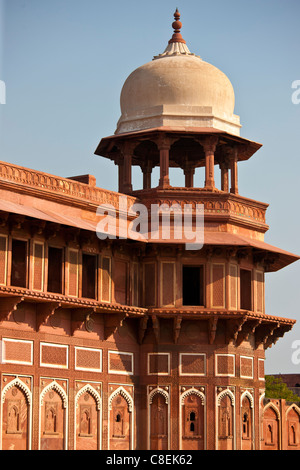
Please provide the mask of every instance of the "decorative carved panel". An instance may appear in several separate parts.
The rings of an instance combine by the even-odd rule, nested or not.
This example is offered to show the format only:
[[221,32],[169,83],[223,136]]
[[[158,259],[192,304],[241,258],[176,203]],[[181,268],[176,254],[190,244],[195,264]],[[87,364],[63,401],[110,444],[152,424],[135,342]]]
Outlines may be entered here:
[[44,394],[40,412],[41,414],[40,443],[40,450],[64,450],[64,430],[65,412],[61,395],[55,389],[51,389]]
[[129,412],[128,403],[125,398],[125,397],[119,394],[114,397],[111,404],[110,415],[110,437],[109,450],[130,450],[131,444],[131,412]]
[[28,401],[24,391],[17,386],[14,386],[6,392],[3,404],[2,427],[2,450],[28,450],[29,446],[29,413],[30,411]]
[[168,415],[168,405],[164,395],[160,393],[156,393],[152,399],[152,402],[150,406],[150,450],[168,450],[168,434],[169,430]]
[[194,393],[190,393],[185,397],[184,402],[182,406],[182,450],[200,450],[204,449],[204,408],[201,397]]
[[234,410],[230,396],[225,394],[220,401],[218,408],[218,450],[233,450],[233,442],[234,436],[233,434],[234,430]]

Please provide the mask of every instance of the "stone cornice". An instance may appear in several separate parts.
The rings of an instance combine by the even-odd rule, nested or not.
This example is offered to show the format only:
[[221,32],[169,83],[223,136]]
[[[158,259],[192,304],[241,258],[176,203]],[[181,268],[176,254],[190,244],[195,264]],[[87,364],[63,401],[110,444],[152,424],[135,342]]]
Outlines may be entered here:
[[[32,301],[48,303],[50,311],[60,307],[65,308],[84,308],[89,309],[93,308],[97,312],[122,312],[127,313],[132,316],[145,316],[149,315],[157,317],[168,318],[179,317],[181,319],[211,318],[212,316],[220,318],[245,318],[248,320],[261,320],[265,322],[281,322],[279,323],[293,326],[296,320],[245,310],[208,309],[196,307],[188,308],[145,308],[111,303],[101,302],[93,300],[43,292],[37,292],[23,288],[0,286],[0,296],[2,299],[9,298],[13,299],[13,303],[17,304],[23,301],[33,302]],[[55,306],[56,302],[59,305]]]
[[150,323],[157,345],[160,341],[160,332],[161,320],[170,318],[173,322],[173,343],[177,344],[180,334],[183,320],[207,321],[208,325],[208,344],[214,344],[220,320],[226,320],[226,344],[233,342],[238,346],[248,339],[250,334],[255,334],[255,349],[262,345],[266,349],[276,343],[278,339],[293,327],[295,320],[243,310],[232,311],[223,309],[177,308],[142,308],[125,305],[106,303],[85,299],[73,298],[68,296],[31,291],[26,289],[0,286],[0,293],[2,309],[0,321],[9,320],[12,312],[23,302],[36,303],[37,307],[37,330],[60,308],[69,309],[72,321],[71,330],[73,335],[76,330],[85,327],[87,332],[93,331],[93,322],[90,317],[99,314],[104,314],[104,335],[106,340],[117,331],[127,317],[139,319],[137,338],[138,344],[142,343],[149,325],[147,319],[151,319]]
[[239,318],[244,318],[247,320],[260,320],[266,322],[280,322],[281,324],[292,325],[296,324],[296,320],[256,312],[252,311],[242,310],[209,309],[196,307],[192,308],[178,308],[152,308],[148,309],[148,315],[153,315],[158,316],[162,318],[171,318],[175,315],[180,315],[184,319],[192,319],[201,318],[206,319],[214,317],[219,318],[230,318],[234,319]]
[[32,302],[41,302],[49,304],[49,314],[44,313],[45,318],[50,315],[53,310],[60,307],[64,308],[89,309],[93,308],[98,313],[109,313],[120,312],[139,316],[147,313],[147,309],[131,306],[101,302],[94,300],[80,298],[45,292],[38,292],[23,288],[0,286],[0,296],[2,299],[9,298],[13,298],[15,303],[19,298],[19,302],[23,301]]

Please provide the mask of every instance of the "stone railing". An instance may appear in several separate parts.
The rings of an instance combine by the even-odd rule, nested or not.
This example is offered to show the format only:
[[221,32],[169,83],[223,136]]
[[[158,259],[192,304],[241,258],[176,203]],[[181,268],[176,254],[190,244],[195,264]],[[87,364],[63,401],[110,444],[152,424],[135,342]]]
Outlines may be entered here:
[[178,204],[182,210],[185,204],[190,204],[194,209],[197,204],[204,204],[204,214],[215,216],[234,216],[251,222],[266,225],[266,212],[268,205],[264,203],[246,198],[239,195],[222,192],[224,191],[209,192],[204,189],[198,188],[189,189],[185,188],[170,188],[163,190],[164,191],[154,188],[147,191],[137,191],[133,194],[141,199],[142,203],[149,207],[153,204],[166,204],[169,206],[173,204]]
[[[206,215],[234,216],[250,221],[262,224],[266,223],[265,213],[266,215],[267,204],[241,197],[241,196],[220,191],[210,192],[200,188],[171,188],[162,190],[155,188],[145,191],[135,191],[133,196],[126,195],[127,201],[127,210],[136,202],[141,202],[148,208],[153,204],[165,204],[170,205],[174,203],[178,204],[183,208],[184,204],[190,204],[194,207],[198,204],[203,204]],[[109,204],[118,209],[120,208],[120,193],[100,188],[67,178],[52,175],[3,162],[0,162],[0,180],[3,181],[23,186],[40,191],[74,198],[81,201],[84,200],[98,206],[99,205]]]
[[[119,207],[119,193],[92,186],[70,179],[52,175],[3,162],[0,162],[0,180],[15,183],[35,189],[62,195],[82,200],[83,199],[96,205],[105,204],[110,204],[117,208]],[[127,196],[127,200],[128,208],[136,202],[136,198]]]

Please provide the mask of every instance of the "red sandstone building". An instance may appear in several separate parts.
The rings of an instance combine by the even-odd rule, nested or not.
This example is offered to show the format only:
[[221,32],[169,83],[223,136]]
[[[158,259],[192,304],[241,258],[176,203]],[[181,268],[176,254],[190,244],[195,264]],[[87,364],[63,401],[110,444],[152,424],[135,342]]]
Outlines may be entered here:
[[[180,16],[176,11],[173,36],[164,52],[132,73],[125,82],[121,96],[121,116],[115,134],[101,140],[95,154],[112,160],[119,168],[119,193],[97,188],[94,176],[63,178],[1,162],[0,168],[0,289],[1,381],[1,449],[153,449],[193,450],[212,449],[300,449],[299,407],[275,400],[267,402],[264,397],[264,352],[290,329],[296,321],[267,314],[264,303],[264,274],[278,270],[297,260],[297,256],[265,243],[267,204],[240,196],[238,188],[238,165],[258,151],[261,144],[241,138],[239,117],[234,114],[234,94],[231,83],[223,73],[190,52],[180,34]],[[136,202],[150,208],[152,204],[192,204],[194,217],[197,203],[204,206],[204,247],[199,250],[189,250],[172,235],[168,241],[150,233],[143,239],[121,237],[101,239],[96,232],[101,216],[97,215],[98,205],[109,204],[111,221],[114,210],[119,222]],[[181,168],[185,176],[185,187],[173,187],[169,177],[169,167]],[[143,173],[143,190],[132,191],[132,165],[138,165]],[[159,187],[151,186],[151,171],[157,165],[160,169]],[[195,170],[205,168],[205,182],[196,180]],[[125,209],[119,206],[120,195],[127,196]],[[127,225],[134,221],[136,214],[130,212]]]

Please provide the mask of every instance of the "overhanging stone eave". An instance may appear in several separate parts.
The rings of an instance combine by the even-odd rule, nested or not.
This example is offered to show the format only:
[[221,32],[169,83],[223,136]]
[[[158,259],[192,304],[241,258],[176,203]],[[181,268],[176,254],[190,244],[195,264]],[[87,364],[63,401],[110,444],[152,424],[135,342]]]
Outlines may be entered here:
[[178,126],[174,127],[170,126],[161,126],[157,127],[131,131],[104,137],[100,141],[94,153],[97,156],[108,158],[113,160],[111,153],[114,147],[119,142],[123,140],[137,140],[141,141],[146,139],[153,138],[162,133],[167,135],[169,134],[176,137],[177,133],[179,138],[190,136],[192,137],[206,135],[217,135],[228,143],[238,143],[244,146],[244,152],[240,154],[239,161],[247,160],[262,147],[262,144],[256,142],[237,135],[235,135],[220,129],[212,127],[196,127]]

